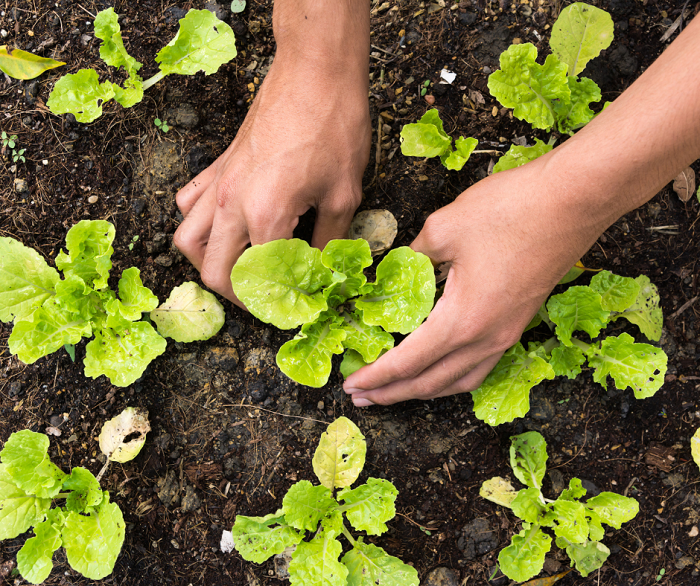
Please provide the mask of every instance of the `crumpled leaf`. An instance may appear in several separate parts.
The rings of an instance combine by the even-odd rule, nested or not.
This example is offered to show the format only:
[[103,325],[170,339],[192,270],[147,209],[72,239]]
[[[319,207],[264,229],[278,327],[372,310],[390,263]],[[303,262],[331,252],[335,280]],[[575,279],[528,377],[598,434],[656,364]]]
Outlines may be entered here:
[[54,115],[72,113],[78,122],[85,123],[91,122],[102,115],[102,106],[116,95],[112,82],[106,81],[100,84],[97,72],[91,69],[83,69],[74,74],[68,74],[60,78],[54,87],[46,104]]
[[100,56],[102,60],[109,65],[117,68],[123,67],[130,76],[136,73],[143,65],[128,54],[124,46],[118,22],[118,16],[111,7],[97,13],[94,22],[94,32],[96,37],[102,40],[100,48]]
[[587,491],[585,488],[583,488],[581,480],[577,478],[571,478],[569,482],[569,489],[564,489],[558,499],[559,500],[573,500],[578,499],[586,495]]
[[478,139],[471,137],[467,138],[461,137],[455,140],[455,150],[448,154],[441,156],[441,160],[444,166],[449,170],[461,170],[468,160],[478,144]]
[[662,386],[667,368],[668,357],[662,349],[644,343],[635,343],[633,338],[629,334],[623,333],[616,337],[612,336],[606,338],[600,343],[600,347],[596,344],[591,345],[587,351],[589,365],[594,368],[593,379],[605,387],[607,375],[612,376],[616,387],[621,390],[631,387],[636,398],[640,399],[649,397],[655,394]]
[[[120,414],[106,422],[102,427],[98,440],[101,452],[111,461],[123,463],[132,460],[138,455],[146,440],[146,434],[151,430],[147,411],[139,408],[127,407]],[[126,443],[125,438],[134,434],[140,434]]]
[[344,354],[339,369],[342,376],[346,379],[352,374],[367,364],[360,353],[349,348]]
[[225,321],[225,312],[223,306],[212,293],[205,291],[194,282],[190,281],[174,288],[165,302],[150,313],[150,317],[155,324],[161,336],[169,337],[178,342],[189,342],[209,339],[218,333]]
[[348,237],[352,239],[357,239],[362,238],[368,242],[372,256],[376,256],[380,254],[391,247],[397,234],[398,225],[395,217],[387,210],[368,210],[358,213],[353,219],[349,230]]
[[511,421],[518,417],[522,417],[530,410],[529,395],[530,389],[545,379],[552,379],[555,375],[553,368],[544,359],[533,352],[527,352],[520,342],[506,351],[497,364],[478,389],[471,394],[474,401],[474,410],[476,417],[492,426]]
[[56,265],[66,276],[73,274],[79,277],[87,284],[97,289],[101,289],[107,286],[109,272],[112,267],[111,256],[113,252],[112,243],[116,233],[114,225],[109,222],[101,220],[83,220],[71,227],[66,236],[66,242],[68,254],[62,251],[56,256]]
[[603,544],[599,542],[588,542],[584,544],[573,543],[566,546],[566,551],[572,563],[580,573],[582,577],[586,577],[592,572],[602,567],[611,551]]
[[122,546],[125,534],[125,525],[121,511],[117,504],[109,502],[109,493],[105,490],[103,499],[98,507],[87,516],[72,512],[68,514],[61,534],[68,561],[72,568],[91,580],[100,580],[111,573]]
[[494,503],[510,508],[513,501],[516,497],[518,493],[512,485],[509,480],[499,477],[493,477],[482,484],[479,492],[480,496]]
[[[244,251],[232,270],[231,279],[234,292],[254,316],[281,329],[290,329],[315,320],[328,306],[320,289],[332,283],[331,271],[322,264],[320,251],[309,246],[305,241],[298,239],[272,241],[262,245],[253,246]],[[265,291],[267,295],[260,295],[259,291]]]
[[364,467],[366,451],[366,444],[364,436],[356,425],[350,420],[345,417],[340,417],[330,424],[327,429],[322,435],[312,461],[313,469],[322,485],[332,490],[336,488],[344,488],[353,484]]
[[516,477],[524,484],[529,487],[540,489],[542,485],[542,481],[546,470],[546,462],[548,458],[546,447],[546,442],[541,434],[535,431],[527,432],[511,437],[510,456],[510,463]]
[[105,305],[107,311],[113,315],[117,313],[129,321],[135,321],[141,319],[143,312],[147,312],[156,308],[158,304],[158,298],[152,293],[150,289],[144,286],[140,277],[140,270],[132,266],[131,268],[124,270],[118,284],[120,299],[114,299]]
[[13,539],[28,530],[31,526],[35,526],[43,519],[51,504],[51,498],[40,498],[19,488],[8,472],[4,463],[0,463],[0,540]]
[[419,581],[416,569],[404,563],[399,559],[389,555],[381,548],[372,544],[365,544],[360,537],[351,550],[344,555],[341,561],[348,569],[347,586],[419,586]]
[[552,367],[556,376],[566,376],[570,379],[575,379],[581,372],[581,366],[586,362],[586,357],[582,349],[576,346],[560,346],[553,349],[551,353],[551,357],[549,363]]
[[63,484],[63,489],[72,491],[66,499],[66,510],[78,513],[84,513],[101,502],[103,498],[103,493],[97,480],[93,474],[88,470],[82,467],[76,467],[71,470],[70,475]]
[[500,157],[493,169],[494,174],[498,172],[519,167],[543,155],[552,150],[553,146],[547,144],[539,139],[535,138],[535,145],[530,147],[515,145],[511,145],[509,149],[504,155]]
[[34,250],[11,238],[0,237],[0,321],[7,322],[29,318],[36,308],[54,294],[54,289],[60,278],[58,272],[47,264],[43,258]]
[[17,554],[17,568],[24,579],[33,584],[39,584],[47,579],[53,567],[52,557],[54,552],[62,545],[60,530],[55,527],[50,521],[38,523],[34,528],[35,536],[27,540]]
[[394,340],[393,336],[378,326],[367,326],[357,310],[349,315],[343,314],[343,324],[332,326],[345,332],[346,336],[342,343],[343,347],[354,350],[360,353],[364,362],[367,364],[375,361],[385,351],[394,347]]
[[689,201],[695,191],[695,172],[690,166],[679,173],[675,178],[673,182],[673,189],[681,201],[685,202]]
[[571,286],[564,293],[552,296],[548,301],[546,305],[550,320],[556,324],[556,335],[565,346],[572,346],[571,336],[575,330],[583,330],[592,338],[598,337],[601,329],[609,322],[610,312],[603,309],[601,295],[590,288],[585,286]]
[[537,488],[527,488],[519,491],[511,503],[510,507],[515,515],[524,521],[531,523],[538,523],[540,518],[545,512],[545,508],[544,504],[541,500],[541,491]]
[[553,53],[568,67],[568,75],[577,75],[584,70],[588,62],[599,55],[601,51],[609,47],[613,39],[614,33],[614,25],[610,14],[594,6],[579,1],[563,9],[553,26],[550,43]]
[[345,502],[345,515],[354,528],[359,531],[365,531],[370,535],[380,535],[388,530],[385,522],[395,517],[395,502],[398,491],[390,481],[369,477],[367,483],[352,489],[346,488],[338,493],[337,500]]
[[382,326],[386,331],[407,334],[415,330],[429,314],[433,307],[435,292],[435,276],[432,264],[428,256],[415,252],[408,247],[400,247],[389,252],[376,268],[376,281],[372,286],[372,291],[356,300],[356,308],[362,310],[365,324]]
[[404,156],[425,157],[434,157],[442,155],[451,151],[452,140],[445,132],[437,109],[429,109],[417,123],[404,125],[400,133],[401,145],[401,151]]
[[556,516],[556,524],[554,529],[555,533],[558,537],[562,537],[573,543],[583,543],[587,540],[589,531],[584,505],[577,501],[562,499],[557,499],[552,506],[553,511]]
[[331,491],[323,486],[313,486],[308,480],[302,480],[291,486],[283,499],[283,511],[286,523],[299,530],[315,531],[320,520],[333,508],[337,507],[336,501],[332,498]]
[[263,517],[250,517],[237,515],[232,531],[235,548],[245,560],[257,563],[262,563],[274,555],[281,553],[288,547],[300,543],[304,535],[286,523],[281,509]]
[[615,275],[608,271],[603,271],[593,276],[589,287],[601,295],[601,306],[606,310],[617,312],[621,312],[631,307],[637,299],[641,289],[640,283],[636,279]]
[[23,430],[11,434],[0,453],[0,457],[6,473],[11,479],[15,486],[29,494],[35,495],[41,498],[51,498],[58,494],[67,475],[51,462],[48,456],[49,439],[46,435],[28,430]]
[[639,511],[639,503],[633,498],[610,492],[601,492],[600,494],[587,500],[585,504],[586,508],[596,512],[602,522],[616,529],[620,529],[622,524],[629,521],[635,517]]
[[3,44],[0,48],[0,70],[13,79],[26,80],[34,79],[40,75],[45,71],[65,65],[65,63],[41,56],[15,48],[11,48]]
[[639,327],[640,331],[649,339],[653,341],[659,341],[662,335],[663,315],[660,305],[660,299],[657,287],[644,275],[640,275],[635,280],[640,286],[640,290],[636,300],[633,305],[619,314],[612,316],[612,322],[622,317]]
[[570,91],[570,98],[558,100],[554,106],[557,119],[558,128],[561,133],[568,133],[573,135],[573,131],[585,125],[592,120],[595,114],[589,107],[590,103],[600,101],[601,97],[601,92],[599,87],[593,80],[584,77],[579,79],[574,76],[569,76],[567,81]]
[[488,79],[488,87],[492,95],[504,106],[513,109],[513,115],[517,118],[529,122],[534,128],[549,129],[555,124],[555,117],[551,101],[555,99],[566,100],[570,99],[570,92],[567,79],[566,66],[553,55],[548,55],[543,66],[536,63],[537,53],[536,47],[530,43],[511,45],[511,47],[500,55],[500,69],[491,74]]
[[342,546],[337,537],[337,532],[332,529],[326,529],[320,531],[311,541],[299,543],[289,566],[290,582],[293,586],[302,585],[345,586],[348,573],[348,569],[339,561],[339,557],[342,552]]
[[511,579],[521,582],[530,579],[539,573],[543,568],[545,557],[551,546],[551,538],[542,531],[537,524],[523,530],[518,535],[514,535],[510,545],[499,552],[498,561],[502,572]]
[[164,47],[160,50],[155,59],[160,64],[160,70],[165,74],[193,75],[199,71],[203,71],[207,75],[215,73],[219,67],[233,59],[237,54],[235,43],[235,36],[231,28],[208,10],[196,10],[192,9],[179,21],[180,27],[175,37]]

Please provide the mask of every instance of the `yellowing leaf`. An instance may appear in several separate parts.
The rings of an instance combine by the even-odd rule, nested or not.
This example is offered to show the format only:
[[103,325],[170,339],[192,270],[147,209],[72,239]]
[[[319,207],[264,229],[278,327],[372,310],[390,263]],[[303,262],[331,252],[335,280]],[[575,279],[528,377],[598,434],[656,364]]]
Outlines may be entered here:
[[693,459],[700,468],[700,427],[694,434],[691,439],[691,452]]
[[37,55],[17,49],[9,48],[6,44],[0,47],[0,69],[10,77],[15,79],[26,80],[34,79],[40,75],[45,71],[65,65],[65,63],[48,58],[41,57]]
[[570,568],[565,571],[558,574],[542,578],[534,579],[523,584],[522,586],[551,586],[569,573],[574,569]]
[[[120,414],[103,425],[99,438],[100,451],[112,461],[123,463],[131,460],[137,456],[145,442],[147,432],[151,431],[147,412],[133,407],[128,407]],[[136,438],[125,443],[125,439],[132,434],[139,434]]]
[[501,477],[493,477],[483,483],[479,493],[481,497],[506,507],[510,508],[512,502],[516,497],[518,493],[512,485],[509,480]]
[[352,485],[359,475],[364,466],[366,451],[366,443],[363,435],[355,424],[345,417],[340,417],[328,426],[327,431],[322,434],[319,444],[312,461],[314,471],[322,485],[332,490],[336,488],[342,488]]

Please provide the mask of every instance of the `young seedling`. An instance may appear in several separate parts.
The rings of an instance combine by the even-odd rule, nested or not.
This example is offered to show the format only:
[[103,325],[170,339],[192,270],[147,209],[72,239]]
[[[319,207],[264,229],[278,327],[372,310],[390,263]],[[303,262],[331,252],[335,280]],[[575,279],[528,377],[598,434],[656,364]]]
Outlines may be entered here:
[[16,163],[20,161],[25,164],[26,160],[24,154],[27,150],[16,148],[17,146],[18,135],[9,135],[3,130],[0,137],[2,144],[3,155],[8,148],[11,149],[12,162]]
[[9,135],[4,131],[1,132],[0,139],[4,150],[8,148],[13,149],[15,148],[18,137],[17,135]]
[[170,128],[165,120],[161,121],[159,118],[155,118],[154,121],[154,125],[163,132],[166,133],[168,132]]
[[331,240],[322,252],[297,239],[274,241],[247,249],[232,269],[231,280],[234,292],[254,316],[281,329],[290,329],[302,326],[296,337],[282,346],[277,355],[277,364],[286,375],[305,386],[322,387],[330,376],[332,355],[346,351],[340,370],[345,377],[393,347],[395,341],[389,332],[408,333],[416,329],[432,310],[435,291],[435,274],[429,258],[406,247],[391,250],[377,266],[375,283],[368,283],[363,271],[373,263],[369,245],[365,240]]
[[[358,531],[364,531],[368,535],[380,535],[387,531],[386,522],[395,517],[395,502],[398,491],[389,480],[369,477],[366,484],[351,488],[364,467],[366,448],[364,436],[353,422],[341,416],[323,433],[313,459],[313,469],[321,485],[304,480],[292,485],[283,499],[282,508],[263,517],[237,516],[232,531],[235,548],[245,560],[261,563],[291,546],[295,547],[289,569],[291,583],[300,586],[367,586],[377,584],[397,586],[419,586],[416,569],[389,555],[381,548],[352,535],[345,522]],[[349,542],[350,548],[341,558],[343,547],[338,538],[342,535]]]
[[[596,339],[607,324],[623,318],[636,325],[649,340],[657,341],[661,338],[663,316],[660,308],[658,291],[646,276],[632,278],[617,276],[605,270],[593,277],[589,286],[572,286],[564,293],[552,296],[533,319],[528,329],[545,322],[554,335],[544,342],[530,342],[527,349],[519,342],[507,351],[479,388],[472,393],[476,417],[492,425],[497,425],[525,415],[529,410],[529,394],[531,389],[545,379],[551,379],[561,375],[573,379],[581,373],[582,367],[586,362],[593,368],[593,380],[604,387],[609,374],[617,388],[622,390],[631,387],[636,398],[640,399],[652,396],[663,385],[668,357],[662,349],[643,343],[637,343],[628,333]],[[593,341],[587,342],[571,335],[576,331],[584,331]]]
[[[124,412],[104,426],[100,435],[100,446],[107,459],[101,473],[96,478],[87,468],[75,467],[67,475],[49,460],[48,451],[50,443],[48,436],[28,430],[12,433],[0,453],[0,539],[13,539],[33,527],[35,536],[28,539],[17,554],[17,569],[23,578],[34,585],[47,579],[53,567],[53,554],[60,546],[64,548],[67,561],[72,568],[90,580],[99,580],[111,573],[124,541],[125,527],[122,513],[118,505],[110,502],[110,493],[101,489],[99,481],[109,461],[127,462],[137,455],[149,430],[147,415],[128,407]],[[126,434],[140,433],[137,439],[125,444]],[[115,419],[119,421],[122,435],[114,436]],[[54,501],[65,499],[64,506],[52,507]],[[129,421],[137,421],[136,426],[124,427]],[[107,444],[111,451],[106,452],[102,442]]]
[[511,438],[510,464],[517,479],[528,487],[517,492],[507,479],[497,477],[484,481],[479,494],[486,499],[508,508],[523,521],[522,531],[513,537],[509,546],[501,550],[498,559],[501,571],[508,577],[519,582],[526,581],[540,573],[544,564],[545,556],[550,549],[552,538],[542,528],[551,528],[555,534],[557,547],[565,550],[571,561],[583,577],[601,567],[611,552],[601,541],[605,535],[603,523],[619,530],[622,524],[634,518],[639,510],[639,504],[635,499],[610,492],[603,492],[585,502],[580,501],[587,492],[578,478],[572,478],[567,489],[555,500],[546,499],[541,491],[547,460],[546,443],[542,435],[536,432],[527,432]]
[[[108,222],[83,220],[69,230],[66,239],[68,253],[61,251],[55,258],[56,265],[63,273],[63,279],[37,252],[10,238],[0,237],[0,321],[15,323],[9,339],[10,352],[28,365],[68,345],[75,345],[84,337],[95,337],[86,345],[85,375],[94,378],[104,374],[116,386],[128,386],[140,377],[150,362],[164,351],[167,344],[164,335],[180,342],[209,339],[224,324],[224,309],[212,294],[202,290],[193,282],[174,288],[167,302],[158,307],[158,298],[142,283],[139,270],[133,267],[123,271],[118,284],[118,294],[107,287],[116,228]],[[158,331],[147,321],[142,321],[142,312],[148,312]]]
[[63,76],[56,84],[46,104],[54,114],[72,113],[78,122],[90,122],[102,115],[102,106],[113,98],[124,107],[131,107],[142,100],[145,91],[169,74],[192,75],[202,70],[208,76],[237,55],[233,30],[207,10],[190,10],[180,22],[180,27],[176,35],[154,58],[161,68],[158,73],[145,81],[137,74],[142,64],[128,54],[122,40],[118,18],[112,7],[98,13],[94,22],[95,36],[101,39],[100,56],[107,65],[124,69],[128,76],[123,86],[109,81],[100,82],[97,71],[90,69],[83,69],[74,74]]

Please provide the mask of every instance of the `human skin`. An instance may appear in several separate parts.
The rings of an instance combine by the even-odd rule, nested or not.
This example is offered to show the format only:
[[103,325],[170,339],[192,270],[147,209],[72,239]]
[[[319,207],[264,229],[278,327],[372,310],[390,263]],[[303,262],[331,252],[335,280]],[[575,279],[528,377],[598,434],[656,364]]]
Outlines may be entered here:
[[452,203],[431,215],[411,247],[438,262],[452,262],[443,295],[425,322],[394,349],[349,377],[344,387],[356,406],[390,404],[410,399],[426,399],[476,390],[504,352],[519,340],[520,335],[558,281],[610,225],[626,213],[648,201],[682,170],[700,156],[700,69],[696,66],[700,49],[700,19],[695,19],[637,81],[587,126],[551,152],[519,168],[495,174],[469,188]]
[[369,69],[369,0],[276,0],[273,13],[273,28],[278,47],[274,61],[244,122],[231,145],[218,159],[177,194],[176,201],[185,219],[174,235],[175,244],[200,272],[205,285],[243,307],[233,292],[230,280],[231,269],[248,244],[261,244],[271,240],[291,237],[300,216],[313,207],[317,215],[312,245],[322,249],[330,239],[345,237],[354,213],[361,200],[361,179],[369,158],[371,135],[368,99]]

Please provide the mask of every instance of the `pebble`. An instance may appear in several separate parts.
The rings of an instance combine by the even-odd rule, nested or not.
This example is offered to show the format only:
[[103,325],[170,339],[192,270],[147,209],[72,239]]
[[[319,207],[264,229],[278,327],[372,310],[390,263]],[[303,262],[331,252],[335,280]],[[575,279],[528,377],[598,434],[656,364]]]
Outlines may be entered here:
[[427,94],[429,95],[424,96],[425,101],[430,105],[433,105],[435,102],[435,98],[433,95]]
[[132,201],[131,205],[134,215],[138,217],[144,212],[147,203],[145,199],[141,198],[137,198]]
[[17,193],[22,194],[26,194],[29,190],[28,185],[26,180],[18,178],[14,179],[14,187]]
[[95,195],[88,197],[88,203],[93,204],[98,202],[99,197]]
[[158,265],[166,268],[172,266],[173,262],[172,256],[167,254],[162,254],[157,257],[154,261]]

